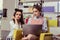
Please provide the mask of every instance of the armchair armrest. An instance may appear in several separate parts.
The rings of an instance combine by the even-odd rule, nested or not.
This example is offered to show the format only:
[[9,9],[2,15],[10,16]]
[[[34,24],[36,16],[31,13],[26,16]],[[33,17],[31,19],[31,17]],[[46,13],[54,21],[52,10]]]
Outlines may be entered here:
[[18,29],[19,30],[15,29],[13,34],[13,38],[11,39],[16,40],[20,40],[22,37],[22,30]]
[[52,33],[41,33],[40,35],[40,39],[38,40],[46,40],[47,37],[45,36],[49,36],[52,37]]

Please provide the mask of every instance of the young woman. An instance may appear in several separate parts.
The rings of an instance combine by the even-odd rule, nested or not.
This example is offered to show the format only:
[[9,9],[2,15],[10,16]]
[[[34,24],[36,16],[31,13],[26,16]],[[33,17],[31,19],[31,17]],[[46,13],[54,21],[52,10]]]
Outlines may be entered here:
[[[44,24],[44,19],[42,14],[41,11],[41,7],[37,4],[33,6],[33,17],[29,19],[28,24],[37,24],[44,25],[45,23]],[[30,35],[26,35],[28,36],[21,39],[23,40],[38,40],[38,36],[32,34],[28,34]],[[46,26],[42,28],[44,29],[42,30],[47,30],[44,28],[48,26]],[[39,36],[40,36],[40,35],[39,34]]]
[[13,15],[13,18],[10,22],[11,29],[9,35],[8,34],[7,38],[12,38],[13,33],[14,29],[18,29],[22,28],[22,26],[24,23],[22,10],[20,9],[15,9],[15,11]]

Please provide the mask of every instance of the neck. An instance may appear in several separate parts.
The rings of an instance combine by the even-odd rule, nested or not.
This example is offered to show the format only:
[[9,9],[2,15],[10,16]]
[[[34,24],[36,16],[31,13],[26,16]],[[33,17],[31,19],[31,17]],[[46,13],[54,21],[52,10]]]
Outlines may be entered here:
[[17,19],[18,25],[20,22],[18,21],[21,21]]
[[40,18],[40,16],[36,16],[36,18]]

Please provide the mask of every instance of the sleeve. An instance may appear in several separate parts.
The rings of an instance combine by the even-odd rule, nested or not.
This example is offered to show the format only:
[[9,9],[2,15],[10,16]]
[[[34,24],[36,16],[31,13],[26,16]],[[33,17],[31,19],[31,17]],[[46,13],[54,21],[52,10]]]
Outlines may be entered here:
[[47,25],[47,21],[45,17],[44,19],[43,28],[42,29],[46,31],[48,30]]
[[31,24],[31,19],[30,17],[27,24]]
[[18,26],[16,23],[15,25],[13,21],[10,21],[10,32],[8,36],[9,38],[12,37],[14,29],[19,29],[17,28]]
[[10,28],[11,30],[18,29],[18,25],[16,23],[15,25],[13,21],[10,21]]

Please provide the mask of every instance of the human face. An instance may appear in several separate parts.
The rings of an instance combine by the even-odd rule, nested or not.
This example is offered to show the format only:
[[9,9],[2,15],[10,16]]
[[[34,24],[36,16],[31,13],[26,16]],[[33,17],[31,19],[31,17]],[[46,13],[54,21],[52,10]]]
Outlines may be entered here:
[[21,17],[21,12],[17,11],[19,12],[16,12],[15,17],[18,21]]
[[37,17],[41,15],[40,14],[39,10],[38,10],[35,8],[33,8],[33,15]]

